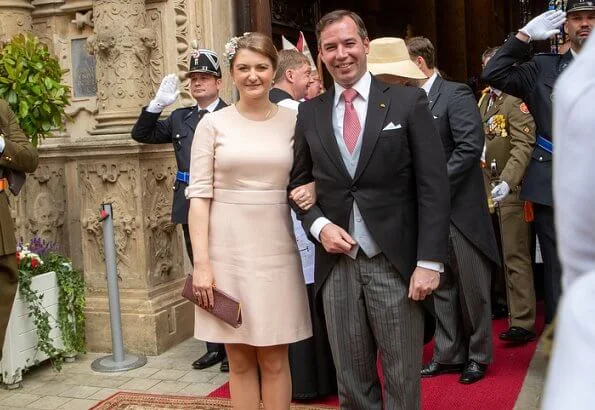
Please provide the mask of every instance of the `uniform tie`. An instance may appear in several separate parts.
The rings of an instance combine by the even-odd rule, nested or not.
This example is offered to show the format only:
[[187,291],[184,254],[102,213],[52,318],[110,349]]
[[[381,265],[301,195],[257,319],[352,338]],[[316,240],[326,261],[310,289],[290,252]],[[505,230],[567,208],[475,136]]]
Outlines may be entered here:
[[492,89],[490,92],[487,108],[487,111],[489,111],[494,103],[498,97],[498,96]]
[[342,93],[345,104],[345,107],[343,123],[343,139],[350,154],[352,154],[355,148],[361,130],[361,126],[355,109],[353,105],[353,101],[358,94],[356,90],[351,88],[346,90]]
[[200,121],[205,114],[209,113],[209,111],[205,109],[202,109],[198,110],[198,120]]

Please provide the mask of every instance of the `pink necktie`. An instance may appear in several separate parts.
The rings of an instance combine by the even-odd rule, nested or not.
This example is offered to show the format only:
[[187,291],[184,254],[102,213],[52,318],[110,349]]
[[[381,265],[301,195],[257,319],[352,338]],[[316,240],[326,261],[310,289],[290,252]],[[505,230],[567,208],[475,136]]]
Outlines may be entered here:
[[343,123],[343,138],[349,153],[352,154],[354,150],[360,133],[361,127],[356,111],[353,105],[353,100],[358,94],[356,90],[352,89],[347,89],[342,93],[345,104],[345,109]]

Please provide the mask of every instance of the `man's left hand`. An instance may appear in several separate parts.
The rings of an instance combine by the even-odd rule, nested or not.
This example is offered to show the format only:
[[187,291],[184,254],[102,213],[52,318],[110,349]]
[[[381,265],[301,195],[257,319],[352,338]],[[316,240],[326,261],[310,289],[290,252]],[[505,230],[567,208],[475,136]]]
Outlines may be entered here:
[[426,296],[432,293],[432,291],[438,288],[440,281],[440,273],[437,271],[417,266],[411,278],[408,297],[413,300],[417,301],[424,300]]
[[503,181],[497,185],[493,188],[491,192],[492,200],[495,202],[500,202],[505,199],[505,198],[510,192],[510,188],[507,182]]

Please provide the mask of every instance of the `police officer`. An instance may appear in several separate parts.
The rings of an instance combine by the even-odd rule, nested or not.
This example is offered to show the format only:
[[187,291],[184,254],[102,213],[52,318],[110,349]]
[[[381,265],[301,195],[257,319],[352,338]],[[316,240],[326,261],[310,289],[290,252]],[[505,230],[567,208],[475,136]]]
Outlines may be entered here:
[[[192,249],[189,234],[187,220],[189,202],[185,197],[184,191],[189,181],[190,152],[196,126],[204,115],[227,106],[225,102],[218,97],[222,85],[220,64],[217,54],[207,49],[195,49],[190,58],[189,72],[185,76],[190,79],[190,92],[197,102],[195,106],[176,109],[165,120],[159,120],[159,116],[164,109],[175,102],[179,94],[177,75],[171,74],[164,77],[154,99],[144,108],[132,131],[132,138],[140,143],[157,144],[173,143],[178,170],[176,176],[176,180],[173,190],[172,222],[182,224],[186,248],[191,261],[193,261]],[[221,361],[221,371],[227,372],[229,368],[223,344],[207,343],[207,353],[192,363],[193,367],[197,369],[207,368]]]
[[[488,63],[482,74],[482,79],[497,89],[520,98],[526,103],[536,122],[536,145],[527,168],[520,197],[533,203],[535,228],[539,241],[544,262],[545,310],[545,320],[547,324],[553,320],[561,291],[561,269],[556,249],[552,189],[552,154],[554,147],[552,128],[552,91],[557,78],[573,59],[574,54],[579,53],[595,22],[594,12],[595,2],[591,0],[568,0],[566,13],[556,10],[548,11],[534,18],[514,36],[511,36]],[[542,54],[529,58],[530,47],[529,42],[535,40],[546,40],[558,32],[558,28],[563,24],[571,45],[570,50],[564,54]]]
[[38,155],[36,150],[31,144],[19,126],[14,114],[4,100],[0,100],[0,198],[0,260],[0,361],[2,357],[2,348],[4,344],[5,334],[18,284],[18,269],[16,257],[16,248],[15,229],[10,211],[7,191],[10,183],[7,177],[9,171],[18,172],[33,172],[38,166]]
[[[526,105],[519,99],[494,88],[489,88],[482,97],[479,104],[486,136],[485,160],[486,166],[484,170],[488,177],[488,193],[495,204],[496,221],[500,232],[501,245],[504,262],[504,272],[510,316],[510,328],[499,335],[501,340],[517,343],[526,343],[536,338],[535,327],[536,306],[530,250],[530,225],[525,219],[523,203],[519,198],[519,189],[535,143],[535,123]],[[492,48],[485,51],[482,57],[482,65],[485,66],[499,48]]]

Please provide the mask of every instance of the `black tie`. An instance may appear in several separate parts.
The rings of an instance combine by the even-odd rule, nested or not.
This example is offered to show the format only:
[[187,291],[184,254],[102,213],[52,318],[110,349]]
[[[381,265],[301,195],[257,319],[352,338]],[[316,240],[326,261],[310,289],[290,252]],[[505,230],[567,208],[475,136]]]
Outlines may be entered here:
[[202,110],[198,110],[198,120],[200,121],[205,114],[209,113],[209,111],[205,109],[200,109]]

